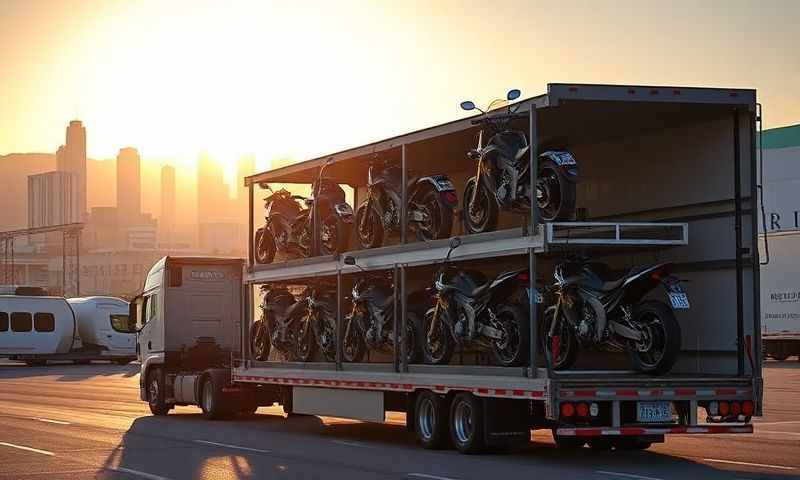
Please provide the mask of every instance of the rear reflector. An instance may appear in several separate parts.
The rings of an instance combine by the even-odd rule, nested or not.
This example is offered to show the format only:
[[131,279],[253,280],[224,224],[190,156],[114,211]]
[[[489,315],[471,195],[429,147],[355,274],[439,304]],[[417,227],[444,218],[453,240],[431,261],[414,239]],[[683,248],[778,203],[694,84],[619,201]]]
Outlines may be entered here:
[[564,417],[570,417],[574,416],[575,412],[575,407],[570,403],[563,403],[561,406],[561,415]]
[[589,406],[585,403],[578,403],[575,409],[577,416],[582,417],[587,417],[589,414]]
[[743,402],[742,407],[742,414],[746,416],[752,416],[754,412],[754,404],[753,402],[748,400],[748,401]]

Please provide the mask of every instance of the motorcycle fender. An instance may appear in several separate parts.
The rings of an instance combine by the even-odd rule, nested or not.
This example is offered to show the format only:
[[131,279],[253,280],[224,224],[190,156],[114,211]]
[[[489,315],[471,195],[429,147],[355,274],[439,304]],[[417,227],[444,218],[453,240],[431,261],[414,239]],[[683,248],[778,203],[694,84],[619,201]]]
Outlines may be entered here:
[[595,341],[599,342],[601,341],[603,332],[604,332],[607,324],[607,320],[605,308],[597,298],[587,294],[582,294],[583,299],[593,308],[597,317],[597,324]]
[[419,191],[424,186],[431,185],[437,192],[451,191],[455,191],[455,187],[451,180],[445,175],[433,175],[420,178],[415,182],[415,193]]
[[570,152],[562,150],[551,150],[540,154],[540,159],[544,159],[549,160],[556,164],[559,168],[559,174],[565,179],[573,183],[576,183],[578,179],[578,167],[577,162],[574,157]]
[[488,191],[495,195],[497,190],[497,183],[493,173],[493,166],[491,160],[487,157],[497,151],[497,147],[489,146],[481,152],[481,157],[478,170],[478,179]]

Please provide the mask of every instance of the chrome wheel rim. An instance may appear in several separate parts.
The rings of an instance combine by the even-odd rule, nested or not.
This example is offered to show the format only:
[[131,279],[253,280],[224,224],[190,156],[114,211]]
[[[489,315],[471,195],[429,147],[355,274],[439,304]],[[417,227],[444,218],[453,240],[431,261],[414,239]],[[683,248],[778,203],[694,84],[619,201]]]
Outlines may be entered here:
[[203,390],[203,405],[206,411],[208,412],[212,411],[213,405],[213,398],[211,385],[211,381],[209,379],[205,384]]
[[154,376],[151,380],[149,387],[149,400],[150,404],[155,405],[158,403],[159,387],[157,378]]
[[419,407],[418,422],[419,431],[422,437],[426,440],[432,438],[435,427],[434,407],[433,402],[430,398],[426,398],[421,403]]
[[470,441],[472,437],[474,429],[472,418],[473,413],[471,405],[465,401],[460,401],[456,406],[454,413],[454,433],[459,443],[466,443]]

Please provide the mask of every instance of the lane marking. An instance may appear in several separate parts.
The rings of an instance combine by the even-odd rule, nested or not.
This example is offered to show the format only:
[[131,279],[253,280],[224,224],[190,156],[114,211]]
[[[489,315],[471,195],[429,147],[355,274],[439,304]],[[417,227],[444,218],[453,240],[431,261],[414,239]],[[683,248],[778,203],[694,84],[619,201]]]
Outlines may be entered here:
[[0,442],[0,445],[18,449],[32,452],[41,454],[43,455],[52,456],[56,455],[52,452],[48,451],[20,445],[18,445],[6,442]]
[[331,440],[332,443],[334,443],[347,446],[365,448],[372,448],[371,446],[356,442],[347,441],[341,440]]
[[254,448],[235,445],[228,444],[209,441],[201,440],[198,439],[193,442],[203,444],[215,446],[235,449],[260,453],[271,453],[271,451],[269,450],[258,449]]
[[42,418],[33,417],[32,420],[36,420],[42,422],[55,424],[64,425],[70,425],[71,423],[69,422],[57,420]]
[[777,469],[784,470],[796,470],[796,467],[786,466],[755,463],[736,461],[727,460],[719,459],[703,458],[703,461],[718,463],[730,464],[748,466]]
[[436,480],[458,480],[450,477],[439,476],[421,473],[410,473],[405,476],[409,477],[422,478]]
[[170,480],[169,478],[140,471],[128,468],[122,467],[116,466],[118,467],[104,467],[104,469],[117,472],[125,473],[143,478],[149,480]]
[[656,477],[652,477],[639,475],[620,472],[606,471],[596,470],[595,473],[612,476],[616,476],[641,480],[663,480]]
[[800,421],[776,421],[774,422],[753,422],[753,425],[757,426],[766,425],[773,425],[794,424],[800,424]]
[[800,436],[800,432],[789,432],[781,431],[765,430],[757,429],[755,433],[757,434],[764,433],[787,435]]

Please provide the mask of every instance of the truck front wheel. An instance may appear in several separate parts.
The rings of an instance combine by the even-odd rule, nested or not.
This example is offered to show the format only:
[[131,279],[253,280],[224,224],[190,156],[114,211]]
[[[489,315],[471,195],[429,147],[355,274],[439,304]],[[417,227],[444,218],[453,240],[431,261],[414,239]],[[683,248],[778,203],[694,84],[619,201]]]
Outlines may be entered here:
[[215,381],[214,376],[208,375],[202,385],[200,405],[206,418],[212,420],[226,419],[230,414],[223,396],[222,385]]
[[148,391],[148,403],[152,414],[159,416],[167,415],[172,406],[165,402],[165,379],[162,369],[158,368],[150,369],[148,376],[147,393]]

